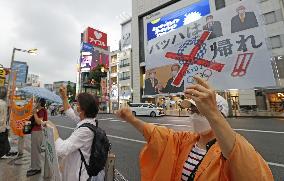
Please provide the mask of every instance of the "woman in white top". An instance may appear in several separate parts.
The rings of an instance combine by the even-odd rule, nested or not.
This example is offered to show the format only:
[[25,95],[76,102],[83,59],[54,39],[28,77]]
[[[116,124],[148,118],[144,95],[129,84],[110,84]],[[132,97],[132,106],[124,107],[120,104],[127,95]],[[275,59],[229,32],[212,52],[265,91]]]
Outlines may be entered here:
[[7,120],[7,104],[5,100],[7,91],[5,87],[0,87],[0,158],[2,158],[6,154],[10,151],[10,145],[8,139],[8,134],[6,122]]
[[[95,97],[93,95],[86,93],[82,93],[78,95],[77,100],[77,109],[78,115],[76,115],[74,111],[71,107],[68,102],[67,93],[66,87],[61,87],[60,90],[61,97],[63,101],[63,105],[66,116],[78,124],[70,137],[63,141],[59,136],[58,131],[55,125],[50,124],[54,129],[55,144],[55,148],[60,161],[62,178],[62,181],[79,181],[79,175],[81,163],[81,157],[79,152],[79,148],[81,150],[85,159],[88,164],[89,162],[90,154],[92,143],[93,137],[93,132],[89,128],[85,127],[78,127],[85,123],[90,123],[96,125],[95,121],[98,111],[98,104]],[[89,177],[89,176],[85,167],[83,163],[82,166],[80,181],[86,181]],[[97,177],[101,177],[99,174]]]

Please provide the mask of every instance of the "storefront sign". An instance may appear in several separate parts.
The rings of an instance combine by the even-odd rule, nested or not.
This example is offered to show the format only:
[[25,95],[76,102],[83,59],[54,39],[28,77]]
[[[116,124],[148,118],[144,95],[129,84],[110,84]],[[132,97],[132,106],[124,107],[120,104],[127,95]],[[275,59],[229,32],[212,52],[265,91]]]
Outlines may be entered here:
[[101,85],[102,95],[105,96],[107,95],[107,86],[106,79],[101,79]]
[[83,41],[92,45],[96,47],[103,48],[103,49],[107,49],[107,34],[95,29],[89,27],[85,30],[84,34]]
[[53,178],[52,180],[57,181],[61,181],[61,178],[59,170],[58,158],[56,153],[54,140],[53,129],[54,128],[47,127],[43,129],[44,137],[44,144],[45,146],[47,159],[50,167],[51,174]]
[[217,11],[195,22],[180,28],[163,36],[154,39],[148,42],[145,48],[146,66],[146,75],[144,95],[151,95],[169,93],[176,93],[183,92],[185,87],[194,83],[193,76],[199,76],[210,82],[215,88],[220,90],[236,88],[239,89],[249,89],[256,87],[274,86],[275,82],[270,61],[271,53],[266,44],[264,27],[259,8],[259,4],[254,0],[245,0]]

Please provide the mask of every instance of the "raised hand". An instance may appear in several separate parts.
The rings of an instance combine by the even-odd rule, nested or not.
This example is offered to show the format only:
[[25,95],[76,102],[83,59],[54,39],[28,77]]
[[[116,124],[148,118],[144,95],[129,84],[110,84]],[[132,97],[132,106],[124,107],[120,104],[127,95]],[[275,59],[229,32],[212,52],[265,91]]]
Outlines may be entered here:
[[63,84],[60,88],[60,90],[59,90],[61,98],[63,99],[67,98],[67,90],[66,86],[63,86]]
[[116,114],[118,117],[128,122],[132,121],[133,118],[135,118],[133,114],[132,115],[132,111],[128,108],[123,108],[119,110]]
[[193,85],[188,86],[184,92],[186,97],[195,101],[197,107],[200,113],[208,118],[209,117],[219,113],[218,106],[217,108],[216,95],[215,90],[211,87],[209,85],[206,81],[199,77],[194,77],[197,83]]
[[131,110],[128,108],[123,108],[119,110],[116,115],[120,118],[126,121],[131,124],[142,134],[143,134],[144,126],[145,123],[141,120],[137,118],[133,115]]

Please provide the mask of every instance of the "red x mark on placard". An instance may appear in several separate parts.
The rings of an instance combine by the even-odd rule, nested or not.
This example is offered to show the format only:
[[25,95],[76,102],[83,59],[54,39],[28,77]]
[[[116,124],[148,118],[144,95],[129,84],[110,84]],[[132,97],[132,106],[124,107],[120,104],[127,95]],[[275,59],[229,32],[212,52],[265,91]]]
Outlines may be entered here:
[[219,63],[210,61],[205,59],[197,58],[196,57],[197,54],[201,48],[202,44],[206,41],[210,34],[210,32],[208,31],[204,31],[197,43],[194,47],[189,55],[182,55],[175,53],[171,52],[167,52],[165,56],[167,58],[173,59],[176,60],[181,60],[187,62],[184,64],[183,65],[178,74],[175,78],[172,84],[176,86],[179,86],[182,81],[185,74],[189,66],[189,65],[194,64],[203,66],[216,71],[221,72],[224,67],[224,64]]

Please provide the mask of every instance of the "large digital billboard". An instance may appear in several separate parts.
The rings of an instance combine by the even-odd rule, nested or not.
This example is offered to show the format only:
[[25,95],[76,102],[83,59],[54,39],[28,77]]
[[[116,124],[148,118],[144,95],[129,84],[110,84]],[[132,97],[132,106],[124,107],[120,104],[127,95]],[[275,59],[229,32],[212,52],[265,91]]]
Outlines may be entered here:
[[109,66],[109,55],[99,51],[100,50],[94,50],[91,55],[82,55],[81,57],[80,64],[81,70],[89,70],[93,69],[99,65],[104,65],[105,68],[108,68]]
[[181,9],[179,9],[166,15],[153,20],[149,22],[147,22],[147,39],[148,41],[160,36],[161,36],[178,28],[198,20],[202,17],[208,15],[210,12],[210,7],[209,0],[201,0],[198,2],[190,5]]
[[182,93],[186,87],[194,83],[193,76],[199,76],[206,80],[218,90],[235,89],[252,89],[255,87],[275,86],[275,81],[270,60],[271,52],[266,43],[266,36],[265,27],[257,0],[243,0],[214,12],[194,22],[179,28],[162,36],[157,37],[147,42],[145,49],[146,78],[145,83],[144,95],[169,94],[173,93],[175,94]]

